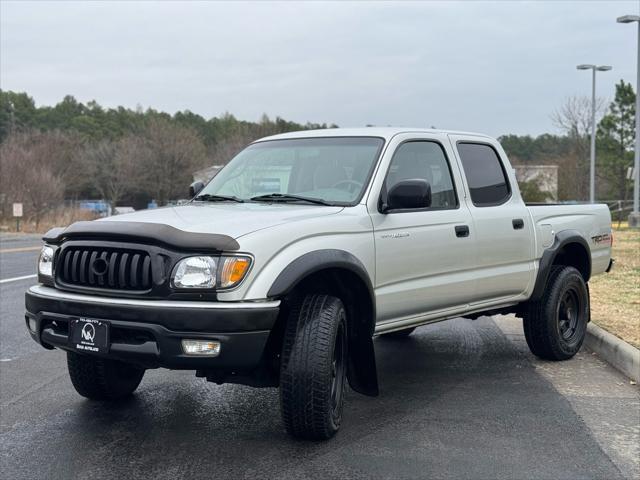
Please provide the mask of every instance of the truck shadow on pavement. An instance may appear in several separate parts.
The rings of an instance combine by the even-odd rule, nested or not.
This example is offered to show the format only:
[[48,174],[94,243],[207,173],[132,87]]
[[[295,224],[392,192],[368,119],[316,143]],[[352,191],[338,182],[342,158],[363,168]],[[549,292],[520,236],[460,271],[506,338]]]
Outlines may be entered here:
[[[234,385],[215,386],[193,377],[191,372],[149,371],[138,393],[127,401],[105,405],[76,398],[39,425],[29,426],[17,443],[2,437],[6,478],[137,478],[453,478],[621,478],[621,474],[597,444],[565,398],[554,389],[513,346],[488,317],[473,322],[461,319],[421,328],[406,340],[375,340],[381,389],[379,398],[368,398],[349,392],[342,429],[332,441],[321,443],[294,441],[286,435],[280,419],[277,389],[258,390]],[[21,468],[19,459],[36,451],[39,458],[28,471]]]

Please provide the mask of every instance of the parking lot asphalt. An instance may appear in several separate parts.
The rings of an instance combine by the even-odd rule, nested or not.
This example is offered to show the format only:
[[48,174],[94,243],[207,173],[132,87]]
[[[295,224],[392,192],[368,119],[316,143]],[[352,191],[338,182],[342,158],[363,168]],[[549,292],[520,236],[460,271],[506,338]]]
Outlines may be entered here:
[[[64,352],[44,350],[29,338],[23,322],[23,293],[36,280],[31,278],[0,284],[0,477],[9,479],[58,478],[322,478],[337,478],[611,479],[640,477],[640,392],[634,384],[585,349],[570,362],[542,362],[527,352],[519,320],[510,317],[482,318],[475,321],[460,319],[422,327],[406,340],[375,339],[381,394],[375,399],[349,392],[342,429],[333,440],[322,443],[296,441],[287,436],[280,420],[277,390],[210,384],[188,372],[149,370],[133,398],[114,404],[101,404],[78,397],[67,378]],[[0,253],[0,280],[34,273],[37,251]]]

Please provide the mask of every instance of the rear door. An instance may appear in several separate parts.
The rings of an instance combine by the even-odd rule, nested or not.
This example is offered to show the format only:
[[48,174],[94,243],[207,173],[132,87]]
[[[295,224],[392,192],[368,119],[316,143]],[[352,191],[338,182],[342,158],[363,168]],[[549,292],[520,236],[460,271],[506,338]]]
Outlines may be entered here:
[[477,251],[477,263],[475,269],[477,284],[472,305],[486,302],[494,304],[502,300],[524,295],[533,276],[534,235],[532,222],[529,212],[520,196],[514,173],[502,149],[498,143],[488,138],[450,135],[451,144],[460,163],[463,173],[465,188],[468,194],[468,204],[473,220],[472,234]]
[[[447,310],[464,310],[469,299],[474,294],[475,280],[472,273],[475,262],[475,250],[473,240],[463,232],[471,226],[471,216],[468,208],[459,198],[460,173],[446,136],[439,137],[422,134],[405,134],[394,137],[381,164],[367,204],[373,224],[376,253],[376,301],[379,322],[409,319]],[[432,204],[430,208],[397,210],[381,213],[380,203],[387,191],[398,181],[417,178],[428,180],[432,189]]]

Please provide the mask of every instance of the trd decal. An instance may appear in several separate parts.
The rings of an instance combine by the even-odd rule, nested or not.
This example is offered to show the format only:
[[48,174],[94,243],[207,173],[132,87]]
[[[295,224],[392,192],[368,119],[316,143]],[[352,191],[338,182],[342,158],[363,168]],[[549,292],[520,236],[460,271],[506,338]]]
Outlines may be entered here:
[[598,235],[590,237],[595,244],[606,243],[610,243],[611,241],[611,235],[609,234],[601,234],[603,235]]

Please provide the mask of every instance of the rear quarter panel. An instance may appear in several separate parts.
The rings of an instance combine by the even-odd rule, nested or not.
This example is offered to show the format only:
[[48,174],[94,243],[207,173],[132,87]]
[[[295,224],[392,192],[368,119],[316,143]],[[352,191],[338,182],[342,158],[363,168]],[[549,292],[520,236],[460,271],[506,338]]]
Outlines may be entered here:
[[549,205],[529,206],[530,213],[536,226],[537,235],[536,250],[536,259],[541,259],[545,249],[552,245],[555,237],[561,230],[576,230],[581,234],[590,246],[592,265],[592,275],[603,273],[607,269],[611,255],[611,218],[609,208],[603,204],[589,204],[587,205]]

